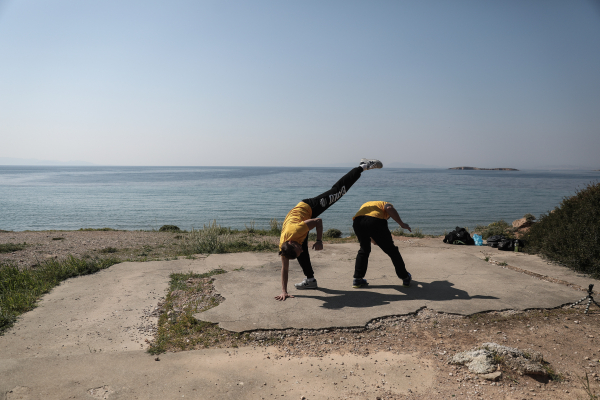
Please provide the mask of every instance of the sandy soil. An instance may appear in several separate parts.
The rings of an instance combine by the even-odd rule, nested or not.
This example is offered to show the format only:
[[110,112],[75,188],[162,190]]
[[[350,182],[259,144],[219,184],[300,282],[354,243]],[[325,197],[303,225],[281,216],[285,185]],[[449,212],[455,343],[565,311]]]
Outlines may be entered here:
[[[334,360],[330,372],[338,374],[341,382],[350,377],[349,365],[353,365],[356,356],[368,356],[369,364],[364,367],[372,370],[383,360],[407,357],[425,363],[427,369],[434,372],[434,379],[421,390],[406,391],[400,396],[387,389],[384,382],[394,380],[383,376],[381,385],[355,385],[352,398],[408,398],[413,399],[444,398],[521,399],[593,399],[581,379],[588,373],[591,393],[600,394],[600,310],[593,305],[588,315],[583,314],[583,305],[572,309],[491,312],[468,317],[440,314],[424,309],[414,315],[381,319],[373,322],[363,329],[334,329],[314,331],[255,332],[247,346],[263,348],[273,343],[267,339],[274,335],[282,339],[275,344],[279,351],[272,356],[285,360],[315,360],[314,365]],[[0,254],[0,262],[10,261],[24,267],[30,267],[47,258],[104,256],[118,256],[124,259],[166,258],[174,256],[179,239],[177,234],[152,232],[92,231],[51,231],[45,232],[0,232],[0,243],[28,243],[26,249],[10,253]],[[449,365],[449,358],[457,352],[472,349],[486,342],[494,342],[524,350],[529,349],[541,352],[556,374],[564,379],[557,381],[521,375],[505,368],[500,382],[488,382],[469,372],[466,367]],[[410,376],[410,370],[394,372]],[[235,353],[242,348],[230,348]]]

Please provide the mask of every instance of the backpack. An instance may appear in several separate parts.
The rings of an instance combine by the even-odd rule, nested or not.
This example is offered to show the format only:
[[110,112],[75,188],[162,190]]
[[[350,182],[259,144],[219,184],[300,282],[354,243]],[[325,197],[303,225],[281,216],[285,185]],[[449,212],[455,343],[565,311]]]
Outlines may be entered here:
[[448,234],[447,234],[443,240],[444,243],[453,244],[474,245],[475,243],[471,237],[468,231],[464,228],[456,227],[457,228]]
[[502,235],[493,235],[486,240],[486,243],[492,247],[497,248],[498,248],[499,244],[502,240],[506,240],[506,238]]
[[512,251],[514,250],[514,246],[513,241],[512,239],[502,239],[504,240],[500,240],[497,245],[498,250],[508,251]]
[[514,251],[515,249],[515,245],[518,246],[519,250],[523,248],[524,246],[524,242],[518,239],[504,239],[498,243],[498,250],[510,251]]

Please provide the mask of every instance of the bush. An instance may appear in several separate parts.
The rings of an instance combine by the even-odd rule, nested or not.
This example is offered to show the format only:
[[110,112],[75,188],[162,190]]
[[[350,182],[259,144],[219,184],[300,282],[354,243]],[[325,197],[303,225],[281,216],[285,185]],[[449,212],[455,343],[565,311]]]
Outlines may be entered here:
[[502,235],[508,238],[514,238],[513,234],[514,230],[512,226],[503,220],[498,220],[500,221],[493,222],[486,226],[481,225],[477,225],[474,231],[476,233],[480,233],[483,240],[495,235]]
[[181,232],[181,230],[178,226],[172,225],[164,225],[159,228],[159,232]]
[[343,233],[339,230],[334,228],[330,229],[328,229],[328,230],[324,232],[323,236],[327,238],[341,238],[342,234]]
[[542,215],[537,223],[533,225],[523,238],[526,242],[526,251],[539,254],[549,260],[561,263],[577,271],[588,273],[597,278],[600,278],[600,183],[596,182],[577,192],[574,196],[563,199],[559,206],[547,214]]

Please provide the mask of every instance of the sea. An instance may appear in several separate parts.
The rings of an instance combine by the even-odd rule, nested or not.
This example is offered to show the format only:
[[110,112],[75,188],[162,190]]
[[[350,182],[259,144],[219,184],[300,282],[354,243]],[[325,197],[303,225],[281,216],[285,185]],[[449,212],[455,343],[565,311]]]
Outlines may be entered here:
[[[288,211],[304,198],[314,197],[330,188],[350,168],[250,167],[130,167],[108,166],[0,166],[0,230],[15,231],[34,230],[77,230],[83,228],[111,228],[119,230],[157,230],[164,225],[175,225],[184,230],[200,229],[214,221],[221,226],[239,229],[269,229],[272,220],[283,221]],[[537,170],[505,171],[383,168],[364,172],[348,193],[322,215],[325,230],[332,228],[340,229],[345,236],[351,233],[352,217],[365,201],[383,200],[394,204],[404,222],[426,234],[442,235],[458,226],[470,228],[500,220],[511,222],[529,213],[537,217],[559,206],[562,200],[600,179],[599,171],[541,171]],[[390,230],[398,225],[390,219]]]

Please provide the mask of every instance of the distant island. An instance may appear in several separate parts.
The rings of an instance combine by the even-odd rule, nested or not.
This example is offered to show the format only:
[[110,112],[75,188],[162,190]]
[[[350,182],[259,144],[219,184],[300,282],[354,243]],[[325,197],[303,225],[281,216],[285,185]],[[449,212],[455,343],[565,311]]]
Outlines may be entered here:
[[449,168],[449,170],[490,170],[509,171],[519,171],[518,169],[510,168],[481,168],[475,167],[461,166],[463,167],[459,167]]

